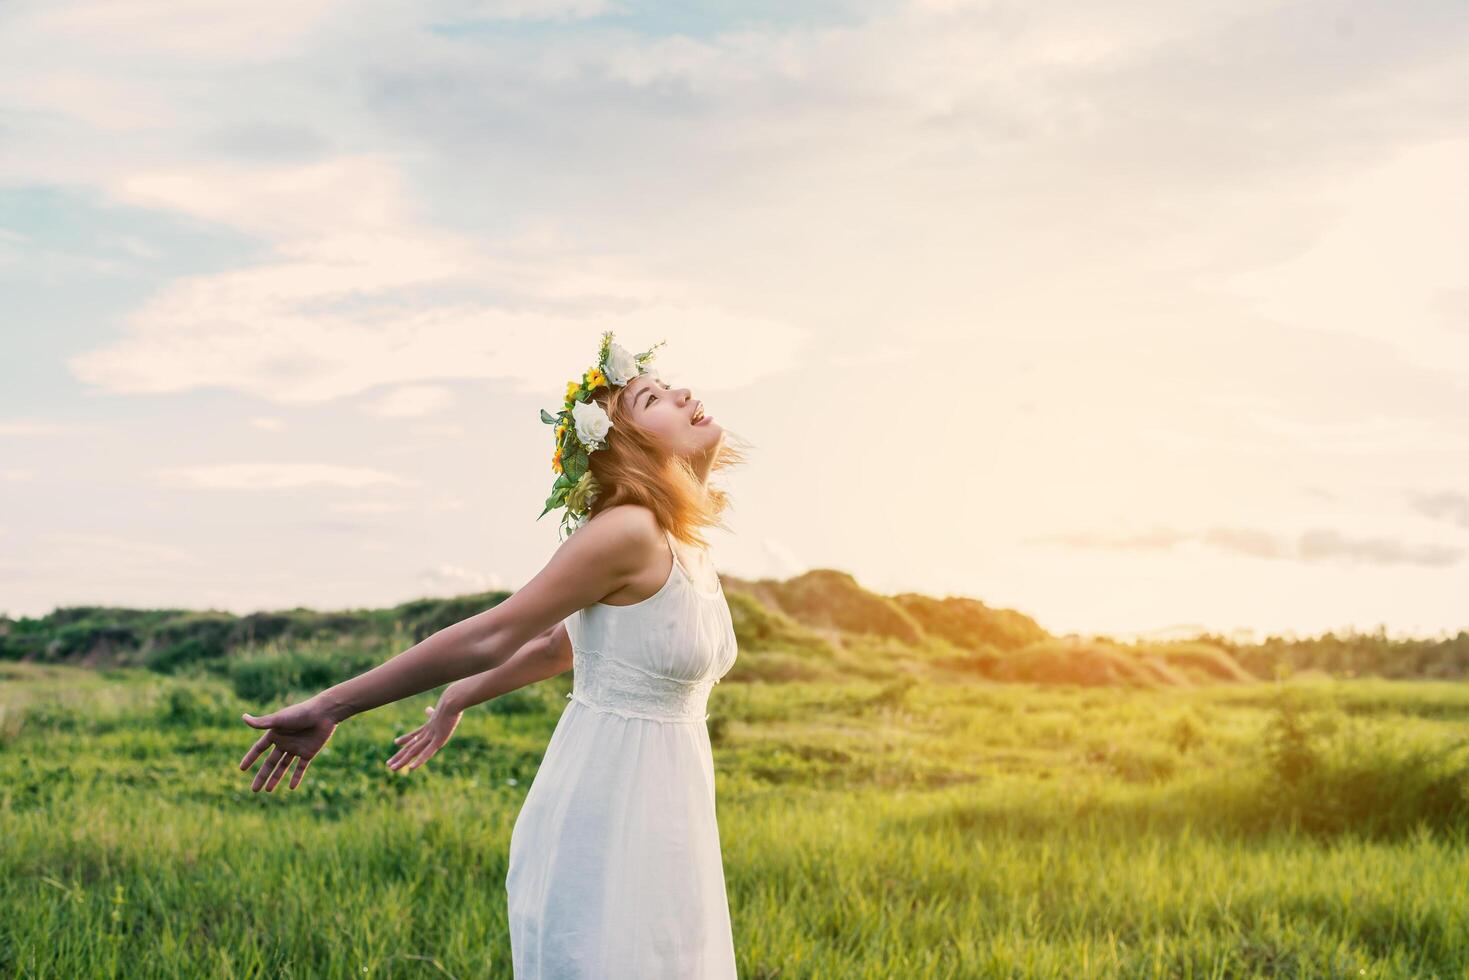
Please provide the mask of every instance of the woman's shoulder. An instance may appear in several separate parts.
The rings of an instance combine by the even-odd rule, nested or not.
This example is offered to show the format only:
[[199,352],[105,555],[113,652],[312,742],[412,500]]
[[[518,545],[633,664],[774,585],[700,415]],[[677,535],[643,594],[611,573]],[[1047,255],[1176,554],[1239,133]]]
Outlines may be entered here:
[[602,526],[611,530],[651,542],[662,542],[664,533],[653,510],[645,505],[636,503],[622,503],[607,508],[588,519],[588,526],[594,522],[608,522]]

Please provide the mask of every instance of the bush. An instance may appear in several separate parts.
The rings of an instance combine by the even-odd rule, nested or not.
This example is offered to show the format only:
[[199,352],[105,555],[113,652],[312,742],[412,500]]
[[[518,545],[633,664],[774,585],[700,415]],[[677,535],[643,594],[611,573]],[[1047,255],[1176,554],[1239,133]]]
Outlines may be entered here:
[[315,693],[378,665],[387,658],[360,650],[336,650],[332,651],[272,651],[235,658],[229,662],[228,675],[236,695],[247,702],[258,705],[269,703],[299,692]]
[[193,729],[198,727],[230,725],[238,720],[237,708],[215,689],[192,685],[184,686],[172,687],[162,700],[159,717],[161,722],[168,726]]
[[1355,832],[1374,837],[1400,834],[1422,824],[1435,831],[1469,823],[1469,763],[1463,752],[1469,741],[1437,742],[1397,729],[1370,728],[1359,722],[1343,724],[1334,716],[1310,716],[1296,698],[1282,697],[1267,731],[1264,746],[1267,774],[1261,801],[1276,821],[1319,835]]
[[547,701],[539,685],[530,685],[504,693],[486,702],[484,706],[488,713],[499,715],[535,714],[547,711]]
[[143,642],[137,631],[131,625],[122,625],[102,619],[85,619],[65,626],[55,631],[46,647],[44,659],[51,662],[63,661],[89,656],[114,657],[118,654],[137,650]]
[[171,674],[188,665],[199,663],[218,656],[214,649],[203,640],[196,638],[190,638],[168,646],[151,650],[146,656],[145,665],[148,669],[165,674]]
[[1168,740],[1176,751],[1181,755],[1186,755],[1203,741],[1203,731],[1197,720],[1191,713],[1180,715],[1169,729]]

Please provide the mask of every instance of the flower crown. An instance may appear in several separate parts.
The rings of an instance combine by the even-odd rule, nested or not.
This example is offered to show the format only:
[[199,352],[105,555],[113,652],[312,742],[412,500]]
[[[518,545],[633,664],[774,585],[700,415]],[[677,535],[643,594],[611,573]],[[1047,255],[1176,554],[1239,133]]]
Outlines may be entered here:
[[555,425],[555,451],[552,458],[552,470],[558,474],[538,520],[555,507],[566,506],[560,529],[574,531],[587,521],[598,487],[589,467],[589,453],[605,447],[612,423],[605,410],[593,398],[593,393],[602,388],[622,387],[642,373],[656,373],[651,364],[654,351],[666,341],[660,341],[642,353],[634,355],[612,341],[613,331],[603,332],[596,364],[584,372],[580,379],[570,381],[566,390],[563,409],[553,415],[543,409],[539,413],[542,422]]

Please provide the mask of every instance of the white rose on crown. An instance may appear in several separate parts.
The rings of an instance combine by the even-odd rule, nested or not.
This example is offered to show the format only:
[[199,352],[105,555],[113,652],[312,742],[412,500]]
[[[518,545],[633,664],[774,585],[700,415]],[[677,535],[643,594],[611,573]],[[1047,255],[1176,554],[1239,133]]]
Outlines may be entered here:
[[612,426],[610,419],[601,405],[594,401],[578,401],[571,407],[578,439],[590,450],[599,449]]
[[639,374],[639,366],[634,355],[618,344],[612,343],[609,348],[605,364],[605,374],[610,384],[616,386],[622,386]]

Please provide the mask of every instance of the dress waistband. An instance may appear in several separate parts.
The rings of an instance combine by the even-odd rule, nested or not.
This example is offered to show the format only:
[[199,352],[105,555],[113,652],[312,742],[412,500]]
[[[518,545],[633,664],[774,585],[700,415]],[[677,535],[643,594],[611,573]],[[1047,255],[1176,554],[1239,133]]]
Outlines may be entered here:
[[711,717],[707,712],[702,716],[682,716],[662,715],[643,713],[627,709],[595,703],[582,696],[578,695],[573,691],[565,695],[566,699],[575,701],[592,709],[610,713],[625,717],[657,721],[667,723],[685,723],[706,721]]
[[628,717],[671,722],[702,722],[710,718],[706,712],[708,696],[715,680],[681,680],[655,674],[594,651],[573,649],[574,689],[566,697],[592,708]]

